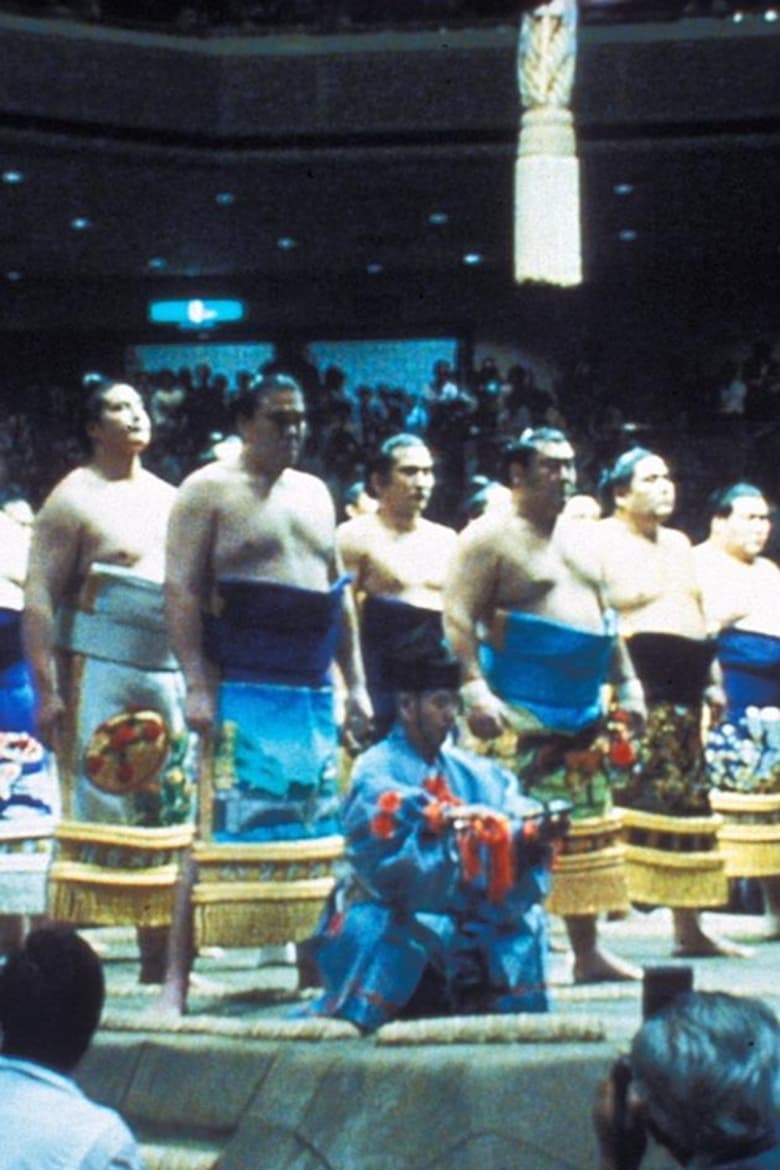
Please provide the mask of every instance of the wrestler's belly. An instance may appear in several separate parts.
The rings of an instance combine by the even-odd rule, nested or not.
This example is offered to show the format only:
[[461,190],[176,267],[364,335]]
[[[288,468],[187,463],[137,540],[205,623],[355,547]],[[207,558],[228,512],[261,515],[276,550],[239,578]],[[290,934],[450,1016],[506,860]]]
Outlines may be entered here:
[[750,616],[734,623],[731,628],[741,632],[761,635],[780,639],[780,599],[778,597],[777,612],[771,613],[767,611],[759,614],[752,612]]
[[328,591],[331,585],[329,565],[325,558],[289,555],[289,557],[277,558],[270,562],[260,558],[238,557],[220,557],[215,563],[215,579],[229,579],[233,581],[264,582],[324,592]]
[[639,633],[652,633],[671,634],[697,641],[706,639],[707,633],[703,610],[689,599],[678,598],[673,601],[659,599],[638,607],[620,610],[620,632],[627,636]]
[[[521,591],[511,588],[500,591],[496,610],[521,612],[558,623],[580,631],[592,634],[603,634],[605,629],[604,611],[598,590],[585,580],[564,569],[558,579],[548,578],[526,581]],[[517,599],[511,596],[518,592]]]
[[392,593],[386,592],[377,593],[371,595],[380,598],[404,603],[413,607],[441,612],[443,608],[442,588],[417,585],[404,588]]

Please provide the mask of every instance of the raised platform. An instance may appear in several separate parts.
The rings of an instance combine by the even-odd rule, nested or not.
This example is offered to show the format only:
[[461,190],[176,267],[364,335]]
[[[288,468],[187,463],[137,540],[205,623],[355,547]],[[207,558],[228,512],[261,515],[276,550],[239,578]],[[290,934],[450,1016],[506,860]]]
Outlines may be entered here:
[[[556,1006],[551,1016],[485,1017],[388,1026],[372,1037],[361,1037],[351,1026],[334,1021],[301,1022],[289,1017],[302,998],[296,990],[296,975],[281,951],[234,950],[202,954],[197,961],[189,1015],[173,1026],[149,1019],[156,990],[139,986],[133,932],[108,929],[86,932],[103,952],[110,994],[103,1026],[79,1076],[89,1093],[119,1108],[142,1139],[150,1170],[209,1170],[220,1156],[219,1170],[315,1170],[388,1170],[441,1167],[451,1170],[589,1170],[597,1164],[589,1114],[595,1085],[640,1023],[641,987],[637,984],[571,985],[569,957],[562,948],[552,955],[552,980]],[[777,977],[780,941],[764,941],[759,917],[709,913],[703,918],[707,930],[756,947],[751,958],[693,960],[695,987],[758,995],[780,1009]],[[668,911],[658,910],[602,924],[603,940],[621,956],[642,964],[670,963],[671,921]],[[642,1170],[668,1166],[669,1156],[653,1150]],[[561,948],[564,937],[559,921],[554,919],[553,942]]]

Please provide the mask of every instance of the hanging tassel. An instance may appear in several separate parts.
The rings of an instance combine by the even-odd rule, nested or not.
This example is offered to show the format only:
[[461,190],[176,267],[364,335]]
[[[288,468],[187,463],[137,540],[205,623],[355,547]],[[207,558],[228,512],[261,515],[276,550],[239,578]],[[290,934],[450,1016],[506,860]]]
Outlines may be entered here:
[[472,882],[483,875],[482,851],[486,849],[488,865],[487,898],[490,903],[501,904],[514,883],[515,877],[514,867],[512,827],[507,817],[499,813],[484,813],[464,823],[457,835],[462,877],[465,882]]
[[569,107],[575,71],[577,16],[576,0],[555,0],[525,13],[521,21],[518,54],[518,76],[522,113],[515,172],[515,279],[519,282],[531,281],[562,286],[575,286],[582,282],[579,170],[573,118]]

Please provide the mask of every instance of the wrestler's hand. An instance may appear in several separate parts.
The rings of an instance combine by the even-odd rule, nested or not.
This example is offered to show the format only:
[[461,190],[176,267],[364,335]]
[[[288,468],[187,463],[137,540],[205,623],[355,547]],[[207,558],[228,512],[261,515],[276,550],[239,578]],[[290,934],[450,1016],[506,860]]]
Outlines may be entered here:
[[66,708],[62,698],[56,691],[49,694],[39,696],[36,714],[36,719],[38,734],[44,746],[56,753],[59,749],[64,729]]
[[371,740],[373,729],[373,709],[368,692],[364,685],[360,684],[349,689],[347,693],[342,734],[344,745],[349,752],[356,754],[368,746]]
[[184,713],[188,726],[201,737],[210,738],[214,732],[216,721],[216,704],[213,692],[210,687],[200,686],[187,688]]
[[704,693],[704,698],[709,710],[709,717],[711,725],[717,724],[722,718],[725,712],[727,702],[725,692],[720,683],[712,683],[706,689]]
[[492,739],[498,737],[504,731],[503,704],[492,692],[483,678],[466,683],[461,689],[461,696],[464,703],[468,727],[474,735],[482,739]]
[[592,1115],[594,1128],[599,1147],[601,1170],[638,1170],[647,1145],[646,1132],[640,1116],[630,1094],[630,1069],[625,1059],[619,1059],[613,1066],[609,1074],[598,1087]]
[[632,717],[634,728],[637,732],[642,732],[647,719],[647,710],[644,692],[640,682],[633,677],[618,684],[615,688],[615,706]]

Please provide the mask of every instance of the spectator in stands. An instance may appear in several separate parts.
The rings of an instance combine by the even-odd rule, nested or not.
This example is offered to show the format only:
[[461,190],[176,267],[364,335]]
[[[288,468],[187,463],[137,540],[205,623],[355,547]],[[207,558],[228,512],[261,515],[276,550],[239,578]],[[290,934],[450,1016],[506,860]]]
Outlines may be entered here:
[[321,440],[321,455],[325,480],[337,504],[340,502],[344,488],[353,478],[362,463],[362,450],[352,428],[350,404],[344,400],[335,400],[330,404],[328,420],[320,420],[326,423],[326,428]]
[[598,1090],[593,1120],[600,1151],[600,1170],[636,1170],[643,1158],[649,1133],[682,1165],[690,1167],[717,1167],[721,1170],[776,1170],[780,1163],[780,1133],[777,1120],[780,1109],[780,1024],[771,1009],[758,999],[742,998],[720,992],[690,992],[678,997],[646,1021],[633,1039],[628,1060],[620,1060]]
[[3,1135],[0,1162],[11,1170],[54,1170],[60,1166],[69,1170],[143,1170],[140,1149],[126,1124],[114,1110],[91,1101],[73,1081],[73,1072],[87,1050],[99,1022],[105,995],[104,977],[99,958],[85,940],[69,927],[48,927],[31,932],[22,948],[8,958],[0,975],[0,1021],[3,1037],[0,1059],[0,1129]]
[[343,500],[345,519],[354,519],[356,516],[375,513],[378,507],[378,500],[368,492],[364,481],[358,480],[353,483],[345,490]]

